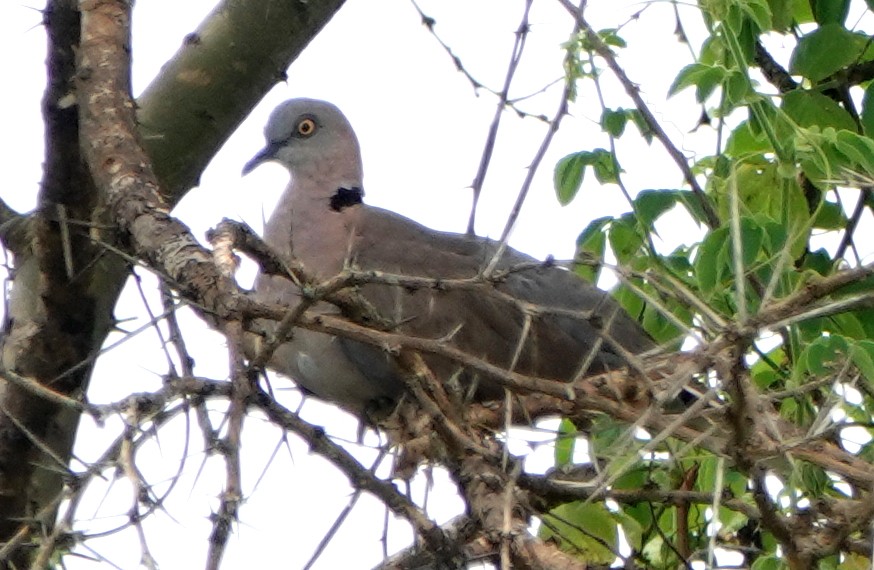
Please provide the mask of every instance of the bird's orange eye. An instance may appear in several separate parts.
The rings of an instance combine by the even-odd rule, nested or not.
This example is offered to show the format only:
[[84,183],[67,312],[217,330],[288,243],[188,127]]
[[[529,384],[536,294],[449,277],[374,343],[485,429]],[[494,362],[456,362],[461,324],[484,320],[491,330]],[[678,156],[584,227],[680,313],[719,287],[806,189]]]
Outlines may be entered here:
[[300,121],[297,125],[296,129],[298,134],[305,137],[313,134],[316,129],[316,124],[314,120],[309,118],[305,118]]

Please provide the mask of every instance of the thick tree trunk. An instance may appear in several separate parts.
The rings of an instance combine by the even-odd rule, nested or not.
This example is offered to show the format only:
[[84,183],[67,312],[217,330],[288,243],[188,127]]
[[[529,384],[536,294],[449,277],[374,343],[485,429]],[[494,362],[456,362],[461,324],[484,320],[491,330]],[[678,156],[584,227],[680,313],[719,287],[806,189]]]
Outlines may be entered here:
[[[38,541],[43,529],[52,525],[65,483],[74,483],[75,476],[68,466],[79,417],[93,362],[113,324],[112,309],[128,275],[128,263],[105,246],[114,242],[114,232],[97,229],[104,220],[103,197],[97,194],[80,154],[78,111],[74,86],[79,38],[78,0],[51,0],[44,13],[49,40],[48,85],[43,103],[46,132],[45,175],[36,213],[13,222],[27,239],[12,239],[6,230],[0,232],[15,256],[12,293],[3,329],[0,392],[0,544],[0,568],[30,566],[27,545]],[[193,186],[210,158],[267,90],[284,77],[285,69],[342,5],[342,0],[314,3],[255,0],[222,2],[187,41],[139,100],[139,129],[160,180],[167,204],[175,204]],[[2,222],[9,222],[13,214],[5,210]]]

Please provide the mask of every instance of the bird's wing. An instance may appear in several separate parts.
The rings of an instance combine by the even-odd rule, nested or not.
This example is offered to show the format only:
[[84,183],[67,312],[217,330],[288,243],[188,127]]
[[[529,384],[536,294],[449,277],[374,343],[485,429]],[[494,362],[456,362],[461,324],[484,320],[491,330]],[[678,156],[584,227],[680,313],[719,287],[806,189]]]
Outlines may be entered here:
[[[653,347],[652,339],[607,294],[564,269],[537,264],[535,259],[508,248],[499,265],[500,270],[535,264],[527,269],[511,272],[499,283],[470,289],[452,288],[412,288],[375,284],[363,286],[362,293],[383,315],[398,324],[398,332],[431,339],[438,339],[501,368],[552,379],[570,381],[586,372],[591,373],[624,366],[625,362],[613,342],[634,354]],[[357,231],[352,261],[358,268],[440,280],[473,278],[478,275],[497,247],[491,240],[432,230],[389,211],[368,207]],[[374,348],[343,340],[341,344],[347,355],[365,374],[377,379],[392,376],[391,362]],[[439,358],[429,357],[429,363],[444,380],[462,371],[457,365]],[[612,343],[602,339],[605,334],[612,338]],[[548,310],[559,309],[561,315]]]

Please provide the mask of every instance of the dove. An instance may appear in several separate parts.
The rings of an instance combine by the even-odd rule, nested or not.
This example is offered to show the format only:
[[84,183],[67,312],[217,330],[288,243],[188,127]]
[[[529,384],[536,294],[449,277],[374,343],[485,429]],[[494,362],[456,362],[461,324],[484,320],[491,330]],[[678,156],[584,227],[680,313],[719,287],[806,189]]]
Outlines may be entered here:
[[[290,182],[265,226],[264,240],[282,256],[295,257],[315,280],[326,280],[349,268],[441,280],[476,279],[500,249],[497,242],[477,236],[436,231],[389,210],[367,205],[364,201],[363,167],[358,139],[349,121],[335,105],[321,100],[298,98],[281,103],[272,113],[265,130],[266,146],[243,167],[244,174],[271,160],[288,169]],[[566,269],[538,260],[508,247],[502,251],[494,271],[502,276],[479,287],[411,288],[372,282],[359,287],[359,294],[395,326],[392,332],[438,340],[503,369],[539,377],[570,382],[588,375],[626,366],[626,354],[639,354],[655,347],[653,339],[605,292]],[[405,388],[390,354],[376,346],[299,328],[275,352],[267,366],[293,379],[307,392],[359,415],[397,402]],[[499,381],[476,373],[447,358],[427,354],[423,358],[438,379],[458,393],[481,401],[504,396]],[[255,299],[292,308],[302,301],[301,291],[290,279],[261,273],[255,281]],[[329,314],[340,314],[336,307],[321,302],[309,310]],[[417,183],[412,179],[407,185],[413,193]]]

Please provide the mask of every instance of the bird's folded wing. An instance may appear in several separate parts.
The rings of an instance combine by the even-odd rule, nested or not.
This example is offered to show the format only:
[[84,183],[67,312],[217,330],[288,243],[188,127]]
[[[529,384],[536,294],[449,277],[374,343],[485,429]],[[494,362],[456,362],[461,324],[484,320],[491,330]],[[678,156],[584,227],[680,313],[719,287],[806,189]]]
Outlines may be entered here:
[[[626,366],[615,344],[634,354],[654,347],[651,338],[605,293],[566,270],[537,263],[535,259],[508,248],[497,268],[510,269],[525,265],[530,267],[511,272],[497,283],[486,283],[474,288],[418,288],[373,284],[362,286],[362,295],[387,318],[397,323],[397,332],[439,340],[504,369],[557,380],[570,381],[581,375]],[[396,214],[376,208],[368,208],[356,233],[352,262],[357,268],[439,280],[475,278],[497,250],[494,242],[481,238],[434,231]],[[391,377],[391,363],[376,348],[345,340],[340,342],[346,354],[358,368],[375,379]],[[429,356],[428,361],[437,375],[445,380],[461,370],[457,364]],[[489,396],[495,391],[483,379]]]

